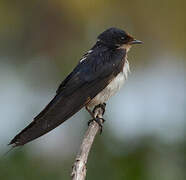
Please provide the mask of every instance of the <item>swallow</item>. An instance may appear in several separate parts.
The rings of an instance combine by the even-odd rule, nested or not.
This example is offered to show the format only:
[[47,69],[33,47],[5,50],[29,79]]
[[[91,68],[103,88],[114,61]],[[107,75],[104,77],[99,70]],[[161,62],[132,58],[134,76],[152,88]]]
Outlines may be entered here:
[[55,128],[64,122],[84,107],[94,117],[92,109],[100,105],[105,107],[105,102],[119,90],[122,86],[126,80],[130,71],[129,64],[127,58],[127,54],[133,44],[140,44],[143,42],[133,38],[133,37],[126,32],[120,29],[116,28],[109,28],[100,34],[97,38],[95,45],[86,53],[82,57],[77,65],[73,70],[64,80],[57,89],[56,94],[50,102],[34,119],[31,123],[12,139],[9,145],[12,145],[14,147],[23,145],[47,133]]

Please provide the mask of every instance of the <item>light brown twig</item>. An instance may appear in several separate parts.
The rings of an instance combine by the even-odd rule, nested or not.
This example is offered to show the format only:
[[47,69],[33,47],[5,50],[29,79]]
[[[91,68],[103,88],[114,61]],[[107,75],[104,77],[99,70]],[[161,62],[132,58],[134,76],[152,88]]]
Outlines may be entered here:
[[[100,127],[97,122],[93,121],[89,124],[89,126],[85,134],[81,145],[78,153],[77,154],[76,159],[73,165],[72,172],[71,174],[72,180],[85,180],[87,168],[86,169],[86,165],[88,158],[89,153],[93,143],[96,135],[98,132]],[[104,110],[100,107],[96,107],[98,108],[94,109],[94,116],[98,118],[100,118],[101,124],[103,124],[103,122],[101,119],[103,118]]]

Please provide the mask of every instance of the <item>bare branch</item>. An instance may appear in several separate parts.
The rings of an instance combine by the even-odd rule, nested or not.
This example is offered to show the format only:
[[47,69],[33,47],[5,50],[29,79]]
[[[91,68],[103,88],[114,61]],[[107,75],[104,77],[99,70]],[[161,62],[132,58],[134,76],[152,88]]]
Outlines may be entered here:
[[[99,126],[97,122],[93,121],[92,121],[89,126],[85,134],[81,145],[78,153],[77,154],[76,159],[74,163],[71,175],[72,179],[73,180],[85,180],[86,174],[86,165],[89,153],[93,143],[96,135],[98,132],[100,127]],[[93,112],[95,117],[100,118],[101,124],[103,124],[103,120],[101,120],[103,117],[104,111],[101,107],[97,107]]]

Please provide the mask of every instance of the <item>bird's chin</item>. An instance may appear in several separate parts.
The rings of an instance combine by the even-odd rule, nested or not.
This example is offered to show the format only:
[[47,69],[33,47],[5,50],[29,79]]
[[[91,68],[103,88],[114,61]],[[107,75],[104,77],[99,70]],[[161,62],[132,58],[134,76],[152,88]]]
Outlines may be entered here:
[[126,50],[127,53],[130,49],[131,47],[131,45],[129,44],[125,44],[121,45],[118,49],[122,49]]

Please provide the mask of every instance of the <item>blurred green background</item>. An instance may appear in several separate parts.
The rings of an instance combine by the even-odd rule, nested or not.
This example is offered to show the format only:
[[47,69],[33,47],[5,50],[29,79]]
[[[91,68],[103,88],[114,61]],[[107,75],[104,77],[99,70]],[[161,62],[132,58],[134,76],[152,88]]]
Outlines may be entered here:
[[[133,0],[129,1],[121,0],[94,1],[90,0],[71,0],[67,1],[57,0],[50,1],[46,0],[35,1],[11,0],[0,0],[0,7],[0,112],[1,116],[0,137],[0,156],[8,149],[7,145],[11,138],[29,123],[42,109],[54,95],[58,85],[73,68],[84,53],[93,46],[99,33],[110,27],[116,27],[124,29],[138,39],[144,41],[143,45],[133,47],[129,53],[129,58],[131,73],[127,82],[120,92],[107,103],[107,110],[105,116],[106,121],[103,134],[97,137],[90,154],[87,166],[87,179],[130,180],[186,180],[186,123],[185,119],[186,99],[185,93],[186,59],[186,0]],[[87,128],[87,121],[91,118],[84,109],[58,128],[46,135],[2,157],[0,161],[0,180],[34,180],[39,179],[52,180],[70,179],[71,168],[84,133]]]

